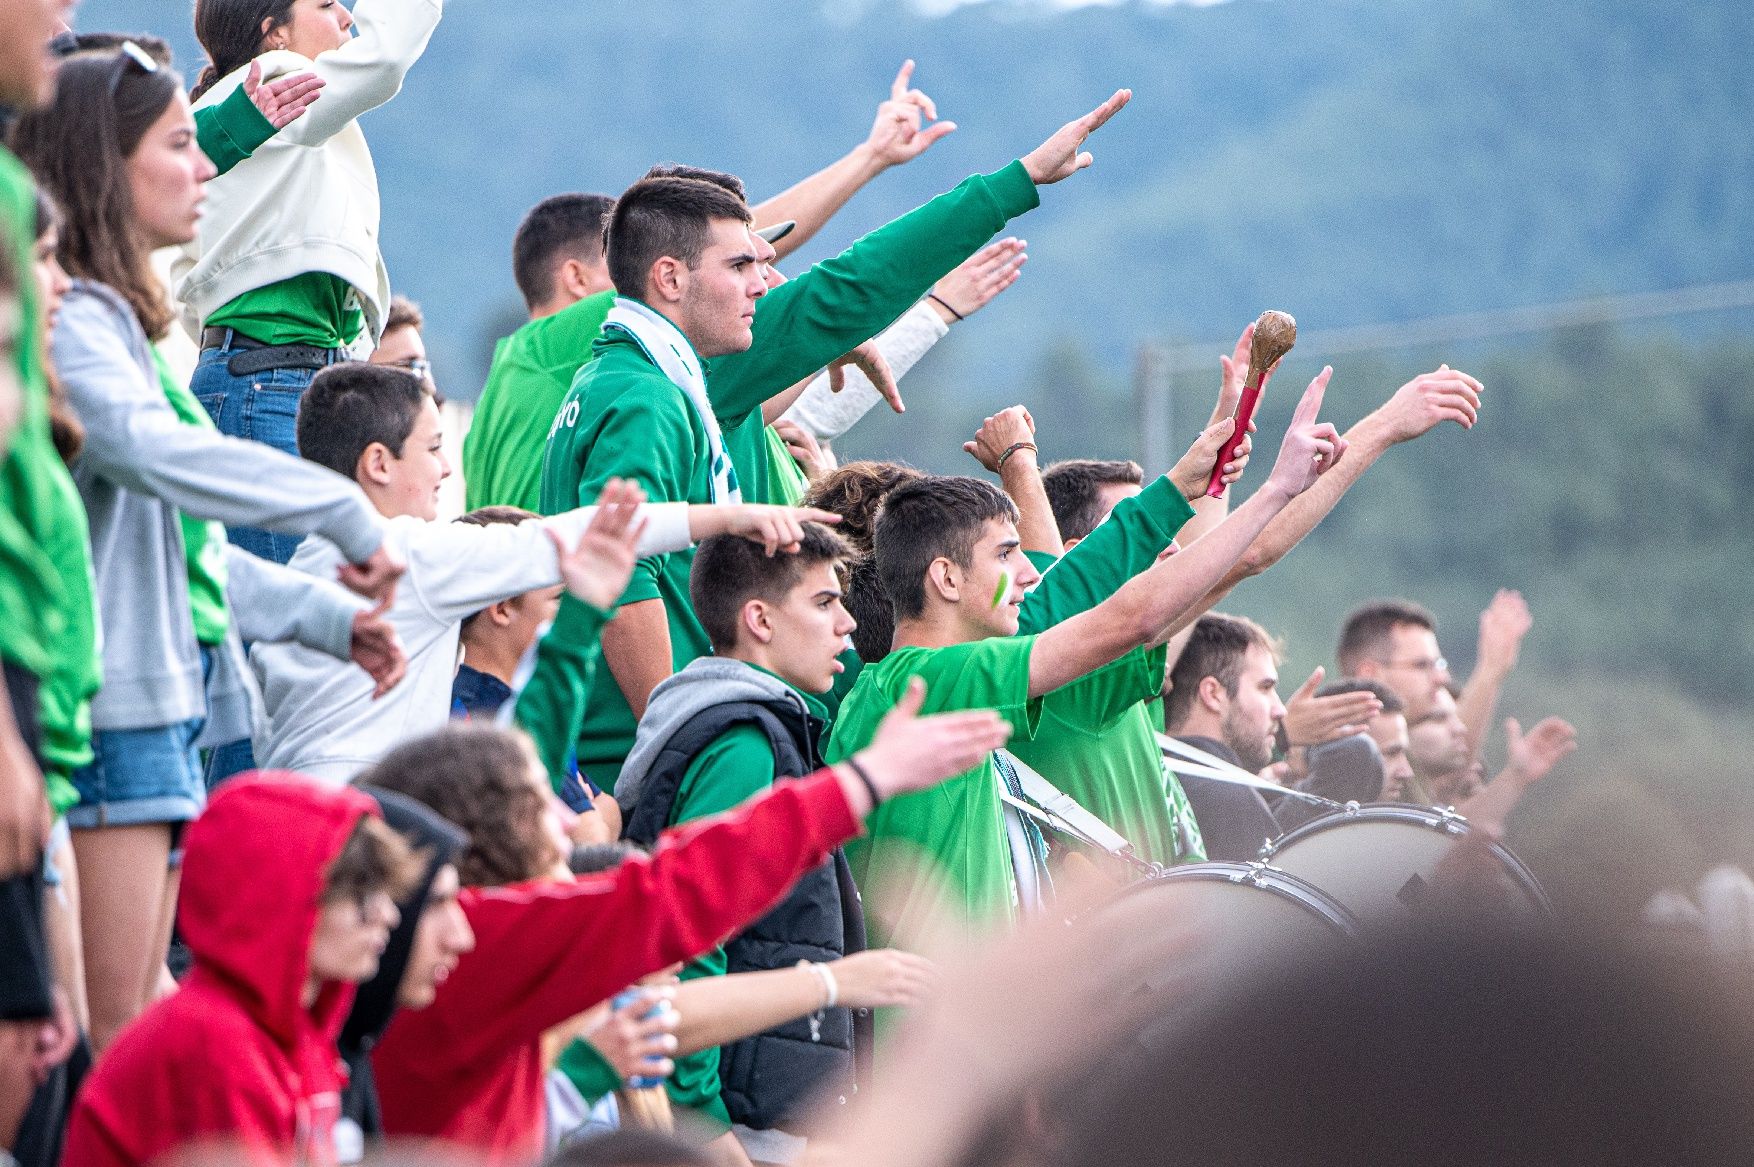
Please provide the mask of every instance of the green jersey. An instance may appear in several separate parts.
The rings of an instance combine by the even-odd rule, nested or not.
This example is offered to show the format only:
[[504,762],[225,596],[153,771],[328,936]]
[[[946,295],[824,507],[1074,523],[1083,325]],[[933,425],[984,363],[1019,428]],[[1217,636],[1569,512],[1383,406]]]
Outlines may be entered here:
[[591,295],[555,314],[530,321],[497,344],[488,376],[463,445],[463,468],[468,509],[499,505],[541,510],[541,476],[545,448],[558,412],[580,369],[592,358],[592,348],[615,297],[612,291]]
[[[1101,722],[1090,718],[1092,702],[1121,696],[1092,675],[1048,696],[1041,729],[1032,741],[1015,745],[1017,756],[1130,841],[1139,857],[1166,865],[1205,859],[1197,828],[1178,781],[1163,768],[1152,713],[1160,693],[1166,664],[1164,649],[1139,654],[1141,669],[1129,679],[1135,684],[1123,708]],[[1040,631],[1091,607],[1141,571],[1148,570],[1194,512],[1168,478],[1159,478],[1134,499],[1124,500],[1100,526],[1060,562],[1045,556],[1044,583],[1024,604],[1021,623],[1025,631]]]
[[0,229],[20,277],[18,334],[14,348],[22,399],[20,420],[0,461],[0,656],[39,678],[44,752],[51,796],[58,810],[74,801],[63,775],[91,760],[89,702],[101,679],[96,632],[95,595],[85,509],[50,434],[47,384],[34,279],[35,196],[30,174],[14,155],[0,147]]
[[[1008,918],[1015,913],[1013,869],[1002,818],[997,771],[990,754],[980,764],[933,788],[889,799],[867,818],[865,835],[848,843],[845,850],[856,881],[867,897],[879,886],[891,900],[893,933],[870,922],[874,948],[914,940],[918,928],[939,911],[969,922]],[[881,661],[866,665],[842,705],[825,754],[830,761],[840,761],[869,745],[879,725],[917,675],[927,683],[923,714],[993,708],[1012,725],[1012,743],[1030,740],[1040,723],[1042,702],[1029,696],[1029,660],[1035,636],[999,637],[938,648],[908,646],[895,649]]]

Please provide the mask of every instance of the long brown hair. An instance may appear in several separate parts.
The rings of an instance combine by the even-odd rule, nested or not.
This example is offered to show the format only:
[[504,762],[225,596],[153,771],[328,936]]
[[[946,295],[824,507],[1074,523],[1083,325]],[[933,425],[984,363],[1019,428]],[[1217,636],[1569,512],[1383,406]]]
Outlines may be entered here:
[[[52,362],[45,359],[43,369],[48,388],[49,418],[52,442],[63,461],[70,466],[82,452],[86,435],[84,427],[58,378]],[[39,245],[49,232],[60,228],[61,218],[52,198],[39,186],[35,193],[35,239]]]
[[191,94],[191,100],[197,100],[216,83],[260,55],[265,34],[290,22],[295,0],[197,0],[194,13],[195,34],[209,58]]
[[150,339],[165,337],[174,318],[150,261],[150,249],[139,231],[125,164],[181,89],[181,78],[166,68],[147,74],[125,53],[77,53],[61,64],[53,102],[20,118],[14,133],[14,148],[59,205],[63,216],[59,257],[70,275],[108,285],[128,302]]

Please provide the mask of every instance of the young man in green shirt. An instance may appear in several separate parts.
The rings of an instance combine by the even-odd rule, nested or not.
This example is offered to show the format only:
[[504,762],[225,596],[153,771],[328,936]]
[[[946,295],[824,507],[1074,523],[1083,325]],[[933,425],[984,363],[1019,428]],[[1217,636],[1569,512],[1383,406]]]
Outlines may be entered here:
[[[1029,740],[1039,731],[1043,697],[1103,669],[1149,668],[1143,650],[1165,643],[1172,628],[1241,557],[1255,537],[1345,451],[1334,428],[1316,421],[1327,378],[1313,383],[1298,406],[1271,473],[1260,491],[1187,549],[1161,559],[1111,593],[1069,591],[1044,632],[1018,636],[1024,593],[1042,577],[1019,551],[1015,506],[984,480],[935,477],[899,487],[886,500],[874,534],[878,569],[896,616],[894,648],[883,661],[867,666],[842,706],[827,755],[841,758],[859,749],[915,676],[926,680],[928,706],[935,709],[994,708],[1012,723],[1015,739]],[[868,835],[847,846],[860,887],[882,886],[892,899],[894,929],[882,939],[914,944],[935,916],[962,923],[1013,917],[1017,883],[1001,815],[999,772],[990,758],[931,795],[893,800],[870,820]],[[1099,721],[1118,684],[1093,691],[1086,721]]]
[[[558,194],[536,205],[521,223],[513,244],[513,273],[532,319],[499,343],[464,446],[463,464],[469,509],[498,504],[540,510],[542,454],[556,415],[578,371],[591,359],[591,350],[614,298],[603,249],[603,226],[615,200],[604,194]],[[866,139],[841,159],[752,209],[759,231],[784,257],[812,237],[853,195],[887,169],[910,162],[955,128],[953,123],[925,126],[937,113],[929,98],[909,86],[912,62],[902,68]],[[749,501],[781,501],[771,493],[750,495]],[[667,168],[658,168],[645,177],[659,177]]]
[[[611,272],[622,298],[616,305],[666,337],[655,356],[626,329],[608,326],[556,416],[543,467],[543,512],[578,506],[613,476],[638,481],[653,500],[682,501],[740,495],[766,481],[762,403],[880,332],[1015,216],[1038,205],[1037,186],[1060,181],[1091,163],[1080,147],[1131,95],[1122,90],[1092,113],[1069,123],[1029,155],[992,176],[977,176],[769,293],[762,270],[773,250],[749,236],[747,207],[720,187],[710,213],[674,235],[661,217],[638,209],[674,184],[712,185],[687,179],[644,179],[619,201],[607,232]],[[643,561],[616,617],[603,631],[603,663],[580,743],[579,764],[609,789],[631,744],[635,722],[655,684],[707,651],[707,640],[686,598],[689,554]],[[708,296],[708,286],[736,270],[744,280],[736,294]],[[659,365],[660,356],[677,364],[681,378],[698,382],[692,398]]]
[[[819,768],[827,715],[821,700],[842,667],[837,656],[855,624],[843,605],[842,579],[852,550],[827,528],[809,524],[797,554],[770,558],[719,539],[705,540],[695,556],[690,587],[696,611],[709,634],[716,655],[696,660],[656,689],[619,784],[627,826],[623,837],[648,845],[669,827],[730,810],[786,779],[804,777]],[[851,1096],[857,1026],[852,1011],[911,1004],[927,980],[928,965],[911,954],[864,951],[864,919],[844,856],[838,853],[804,878],[761,922],[688,965],[683,979],[762,972],[768,976],[748,981],[747,998],[765,1010],[763,1031],[737,1042],[680,1057],[667,1084],[674,1102],[736,1126],[750,1157],[763,1162],[789,1161],[805,1105],[820,1095]]]

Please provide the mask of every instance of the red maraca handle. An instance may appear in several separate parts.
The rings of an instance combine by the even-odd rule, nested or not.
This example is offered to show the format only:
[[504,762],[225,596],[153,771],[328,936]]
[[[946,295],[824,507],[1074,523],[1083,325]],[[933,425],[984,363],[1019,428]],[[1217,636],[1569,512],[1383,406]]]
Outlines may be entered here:
[[1241,397],[1235,417],[1236,424],[1232,434],[1220,451],[1206,492],[1207,496],[1217,498],[1223,495],[1225,486],[1222,480],[1225,465],[1232,461],[1245,438],[1262,394],[1266,378],[1265,374],[1252,376]]

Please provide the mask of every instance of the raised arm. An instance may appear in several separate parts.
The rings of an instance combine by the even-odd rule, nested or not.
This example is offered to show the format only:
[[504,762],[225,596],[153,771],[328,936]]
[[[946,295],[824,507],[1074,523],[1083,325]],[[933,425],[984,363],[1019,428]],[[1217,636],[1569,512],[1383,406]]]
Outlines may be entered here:
[[1033,417],[1025,407],[1018,404],[986,418],[973,440],[964,443],[963,449],[989,471],[999,474],[1004,492],[1018,508],[1019,517],[1017,525],[1022,550],[1059,557],[1066,552],[1040,472]]
[[1516,666],[1522,641],[1532,626],[1531,613],[1521,594],[1513,590],[1501,589],[1480,617],[1477,659],[1475,667],[1457,700],[1457,710],[1465,725],[1470,759],[1477,758],[1494,715],[1502,686]]
[[423,54],[442,17],[442,0],[359,0],[352,10],[355,34],[347,44],[309,60],[284,49],[261,56],[262,78],[270,83],[290,74],[312,72],[325,82],[323,99],[311,106],[307,114],[281,131],[282,140],[301,146],[319,146],[366,113],[388,102],[399,92],[408,71]]
[[1267,525],[1290,501],[1309,489],[1333,465],[1342,461],[1347,446],[1330,425],[1316,421],[1327,381],[1326,374],[1311,384],[1296,410],[1271,474],[1258,492],[1197,543],[1175,555],[1164,557],[1093,609],[1071,617],[1039,634],[1030,662],[1030,695],[1045,695],[1141,645],[1165,643],[1178,617],[1201,599]]
[[888,168],[910,162],[957,128],[954,122],[939,121],[935,104],[926,94],[910,86],[915,62],[906,60],[894,80],[889,99],[880,104],[868,138],[841,159],[753,209],[758,228],[790,220],[798,226],[774,246],[781,259],[800,248],[863,187]]
[[[777,787],[731,814],[666,833],[649,857],[635,857],[612,871],[562,883],[527,884],[468,893],[467,909],[478,940],[476,952],[463,958],[434,1006],[405,1014],[396,1024],[409,1030],[429,1026],[446,1040],[420,1041],[420,1049],[443,1048],[456,1065],[470,1065],[515,1040],[530,1040],[652,972],[705,951],[772,908],[802,874],[824,861],[832,849],[853,836],[873,806],[871,793],[883,800],[932,786],[975,764],[1008,738],[1008,727],[991,711],[916,717],[924,691],[917,686],[884,722],[872,744],[852,760]],[[516,963],[489,959],[508,948],[522,954]],[[451,1015],[450,1002],[460,1002],[469,1019]]]
[[1280,560],[1321,522],[1362,474],[1390,447],[1419,438],[1446,420],[1470,430],[1478,419],[1483,386],[1475,378],[1444,365],[1403,385],[1388,401],[1345,433],[1347,448],[1346,460],[1287,507],[1268,527],[1207,598],[1201,611],[1208,610],[1244,579],[1257,575]]
[[865,237],[839,256],[819,264],[758,300],[754,324],[754,345],[745,352],[716,359],[709,381],[709,394],[722,425],[733,427],[777,391],[815,373],[893,323],[940,279],[984,245],[1013,218],[1039,205],[1038,187],[1060,181],[1090,164],[1090,155],[1080,151],[1086,139],[1126,103],[1131,94],[1123,89],[1094,111],[1066,125],[1023,159],[991,175],[975,175],[954,189]]

